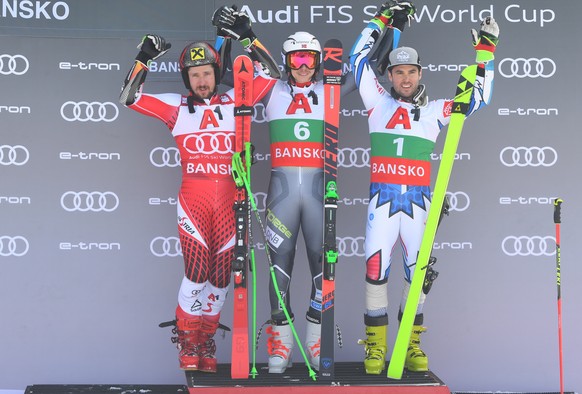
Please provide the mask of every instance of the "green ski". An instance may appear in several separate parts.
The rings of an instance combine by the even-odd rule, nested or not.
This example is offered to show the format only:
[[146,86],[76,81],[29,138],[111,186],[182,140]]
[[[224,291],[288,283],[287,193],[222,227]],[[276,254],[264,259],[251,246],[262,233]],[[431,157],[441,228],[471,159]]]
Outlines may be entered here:
[[387,376],[393,379],[401,379],[412,329],[432,249],[453,165],[462,130],[472,95],[477,72],[484,72],[483,68],[478,69],[477,65],[472,65],[462,71],[457,87],[452,109],[451,119],[444,145],[442,157],[435,184],[431,204],[428,215],[426,226],[408,296],[390,361]]

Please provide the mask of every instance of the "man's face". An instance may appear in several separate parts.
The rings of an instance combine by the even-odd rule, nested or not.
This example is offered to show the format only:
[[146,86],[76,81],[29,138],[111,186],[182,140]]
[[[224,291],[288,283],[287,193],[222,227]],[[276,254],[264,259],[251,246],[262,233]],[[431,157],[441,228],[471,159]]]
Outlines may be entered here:
[[297,83],[302,84],[307,83],[311,81],[315,73],[315,69],[309,69],[304,65],[297,69],[293,69],[291,70],[291,74]]
[[214,68],[211,64],[205,65],[188,68],[188,75],[191,88],[194,93],[203,99],[210,99],[214,93],[216,86]]
[[417,65],[400,65],[394,67],[388,71],[388,77],[392,84],[395,91],[401,96],[408,99],[412,97],[416,92],[418,88],[422,74],[422,72]]

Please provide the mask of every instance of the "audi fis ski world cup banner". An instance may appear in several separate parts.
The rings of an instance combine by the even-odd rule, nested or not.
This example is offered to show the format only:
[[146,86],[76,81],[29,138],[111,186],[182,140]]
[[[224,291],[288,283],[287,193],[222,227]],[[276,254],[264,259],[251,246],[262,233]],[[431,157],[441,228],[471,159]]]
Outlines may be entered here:
[[[193,40],[215,40],[210,18],[221,2],[173,0],[168,2],[145,0],[56,1],[0,0],[0,119],[2,137],[0,141],[0,315],[4,318],[0,334],[0,389],[22,389],[30,383],[76,382],[91,383],[118,381],[122,370],[124,381],[183,384],[169,330],[157,328],[159,323],[173,319],[178,288],[183,275],[183,261],[176,225],[177,195],[181,180],[180,153],[164,123],[124,108],[118,101],[121,85],[138,51],[137,46],[147,32],[162,35],[173,47],[151,63],[143,91],[150,93],[186,93],[178,68],[179,52]],[[575,89],[582,51],[577,50],[582,2],[565,0],[491,1],[444,0],[415,2],[416,14],[403,31],[400,44],[417,49],[429,100],[453,97],[460,72],[476,60],[470,33],[486,16],[493,16],[500,26],[500,39],[495,58],[495,80],[491,104],[466,119],[447,193],[450,210],[441,223],[432,249],[439,275],[424,306],[426,331],[422,340],[432,368],[452,390],[556,391],[555,237],[552,216],[554,198],[563,198],[561,245],[565,376],[568,389],[582,392],[582,378],[573,371],[580,361],[581,338],[574,330],[582,324],[582,296],[576,282],[582,270],[573,253],[582,233],[577,221],[582,215],[577,199],[580,194],[579,101]],[[336,361],[362,361],[364,353],[356,341],[364,335],[365,224],[369,201],[370,147],[366,110],[357,91],[341,98],[338,167],[337,248],[335,315],[345,345],[335,352]],[[280,53],[284,38],[297,31],[309,31],[323,43],[332,38],[340,39],[347,53],[380,4],[367,1],[336,1],[294,2],[255,0],[236,4],[251,17],[252,29],[282,67]],[[256,164],[252,168],[252,186],[258,211],[266,221],[266,199],[271,167],[268,121],[263,102],[255,107],[252,128]],[[300,235],[292,280],[292,305],[299,336],[303,339],[311,283],[304,243]],[[258,324],[269,319],[268,290],[269,275],[261,229],[253,223],[253,242],[257,258]],[[404,273],[400,251],[396,248],[388,284],[390,325],[396,327]],[[233,140],[211,133],[183,141],[194,154],[203,146],[217,154],[230,152]],[[217,337],[218,363],[229,363],[232,336]],[[433,185],[442,157],[445,127],[430,158]],[[232,326],[232,301],[229,294],[220,322]],[[256,361],[266,362],[266,342],[262,336]],[[391,350],[397,330],[389,329],[388,346]],[[377,79],[387,90],[391,86],[385,74]],[[233,58],[243,51],[233,42]],[[31,375],[31,353],[38,368]],[[344,73],[352,70],[344,55]],[[229,165],[215,170],[230,173]]]

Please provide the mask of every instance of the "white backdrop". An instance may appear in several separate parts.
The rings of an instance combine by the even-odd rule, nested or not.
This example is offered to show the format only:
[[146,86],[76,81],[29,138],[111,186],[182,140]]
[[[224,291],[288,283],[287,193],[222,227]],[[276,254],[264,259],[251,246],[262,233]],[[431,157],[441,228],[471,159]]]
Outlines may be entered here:
[[[42,1],[2,0],[0,11],[0,182],[0,389],[23,389],[30,384],[184,384],[168,329],[157,328],[158,323],[172,319],[183,265],[176,246],[175,201],[180,175],[172,139],[164,125],[126,109],[117,103],[120,87],[144,33],[163,34],[174,46],[152,68],[144,89],[149,92],[185,92],[176,68],[179,52],[189,41],[214,38],[210,20],[213,9],[225,3],[208,0]],[[552,198],[563,197],[562,271],[565,389],[582,391],[579,326],[582,322],[578,280],[582,273],[574,248],[582,233],[576,224],[582,213],[574,198],[580,194],[577,110],[581,101],[573,92],[581,56],[577,46],[582,2],[565,0],[492,1],[444,0],[417,2],[416,22],[405,29],[401,44],[416,47],[421,56],[429,98],[452,97],[460,69],[475,59],[469,33],[481,17],[493,14],[501,27],[493,102],[466,122],[449,188],[453,211],[441,226],[434,246],[440,274],[426,303],[423,348],[429,355],[431,369],[453,390],[554,391],[559,388],[554,226]],[[337,269],[337,320],[343,330],[344,348],[336,351],[339,361],[362,360],[364,350],[355,343],[363,336],[364,276],[363,238],[368,189],[368,134],[363,105],[356,93],[342,101],[339,233],[340,259]],[[254,31],[274,55],[287,35],[298,30],[311,31],[323,42],[329,38],[341,38],[347,51],[376,8],[377,3],[322,0],[315,3],[256,0],[240,4],[252,14]],[[260,105],[252,131],[258,154],[252,183],[262,210],[270,168],[267,128]],[[302,338],[309,295],[309,279],[304,249],[300,243],[293,282],[293,305]],[[259,324],[268,319],[267,268],[257,226],[255,230],[259,271]],[[395,323],[403,270],[397,260],[390,279],[391,321]],[[228,363],[230,339],[218,339],[219,362]],[[230,325],[232,303],[226,302],[223,324]],[[259,350],[259,362],[267,360],[264,337]],[[434,176],[439,162],[438,153],[433,156]],[[396,329],[391,327],[388,342],[393,343]]]

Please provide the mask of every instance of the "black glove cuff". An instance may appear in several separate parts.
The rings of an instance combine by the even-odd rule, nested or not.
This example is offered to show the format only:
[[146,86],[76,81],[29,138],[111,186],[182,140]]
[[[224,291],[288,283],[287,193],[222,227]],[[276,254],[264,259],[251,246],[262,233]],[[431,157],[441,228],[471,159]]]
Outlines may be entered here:
[[247,39],[250,40],[251,44],[254,40],[258,39],[257,38],[252,29],[250,29],[243,34],[242,34],[239,40]]
[[143,51],[140,51],[136,57],[135,59],[139,61],[145,65],[147,65],[150,60],[152,60],[152,56]]
[[403,31],[405,26],[408,21],[408,14],[400,11],[395,13],[393,17],[392,26],[396,28],[401,31]]

